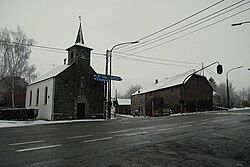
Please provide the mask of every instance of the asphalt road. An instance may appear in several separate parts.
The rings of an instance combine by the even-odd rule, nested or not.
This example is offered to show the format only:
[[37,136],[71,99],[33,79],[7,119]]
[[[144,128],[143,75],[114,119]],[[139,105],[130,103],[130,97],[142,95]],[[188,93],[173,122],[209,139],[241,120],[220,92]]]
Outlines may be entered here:
[[38,125],[26,127],[12,128],[0,128],[0,166],[25,166],[29,167],[46,166],[89,166],[113,167],[126,166],[133,167],[178,166],[250,166],[250,110],[226,112],[228,111],[202,113],[198,114],[160,117],[150,118],[151,117],[121,118],[107,121],[87,122],[77,122],[61,124]]

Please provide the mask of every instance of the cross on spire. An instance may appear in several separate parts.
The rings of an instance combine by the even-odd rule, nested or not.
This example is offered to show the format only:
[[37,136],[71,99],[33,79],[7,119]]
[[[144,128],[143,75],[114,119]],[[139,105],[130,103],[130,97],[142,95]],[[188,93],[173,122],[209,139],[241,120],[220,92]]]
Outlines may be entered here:
[[81,16],[79,16],[79,23],[80,21],[79,29],[77,35],[75,44],[82,45],[84,45],[84,41],[83,36],[81,25]]

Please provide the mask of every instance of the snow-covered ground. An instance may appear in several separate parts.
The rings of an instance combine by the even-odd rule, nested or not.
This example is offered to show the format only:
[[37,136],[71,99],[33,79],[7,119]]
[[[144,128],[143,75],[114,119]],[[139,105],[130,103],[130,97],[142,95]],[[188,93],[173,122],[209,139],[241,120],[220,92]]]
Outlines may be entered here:
[[30,126],[35,125],[52,124],[64,123],[75,122],[91,122],[96,121],[94,122],[99,121],[106,121],[103,119],[85,119],[83,120],[71,120],[55,121],[47,121],[43,120],[27,121],[16,121],[4,120],[0,120],[0,128],[9,127],[13,127]]
[[[104,119],[84,119],[82,120],[72,120],[54,121],[37,120],[33,121],[16,121],[4,120],[0,120],[0,128],[9,127],[13,127],[30,126],[35,125],[52,124],[64,123],[77,122],[84,122],[107,121]],[[221,111],[209,111],[205,112],[201,112],[185,113],[173,114],[169,116],[180,116],[196,114],[212,113],[215,112],[219,113]],[[250,107],[247,107],[243,108],[234,108],[228,110],[230,111],[234,111],[245,110],[250,109]],[[117,117],[132,118],[134,117],[130,115],[125,115],[117,114]],[[113,118],[113,113],[112,115],[112,119],[116,119],[117,118]]]

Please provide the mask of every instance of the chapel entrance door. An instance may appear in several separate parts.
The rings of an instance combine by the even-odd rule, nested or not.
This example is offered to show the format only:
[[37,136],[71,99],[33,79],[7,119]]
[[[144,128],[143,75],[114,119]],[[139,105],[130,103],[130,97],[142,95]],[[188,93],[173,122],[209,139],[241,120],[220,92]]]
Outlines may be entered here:
[[84,119],[85,117],[85,103],[77,103],[77,119]]

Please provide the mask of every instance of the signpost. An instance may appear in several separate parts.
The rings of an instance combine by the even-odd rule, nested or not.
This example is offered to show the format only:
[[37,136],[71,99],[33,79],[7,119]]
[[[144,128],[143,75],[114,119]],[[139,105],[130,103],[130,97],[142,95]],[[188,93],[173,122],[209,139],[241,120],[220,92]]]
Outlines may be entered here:
[[118,81],[122,81],[122,78],[119,76],[111,76],[113,75],[109,76],[111,75],[100,74],[96,74],[95,76],[94,74],[94,79],[97,81],[104,82],[108,82],[110,80]]

